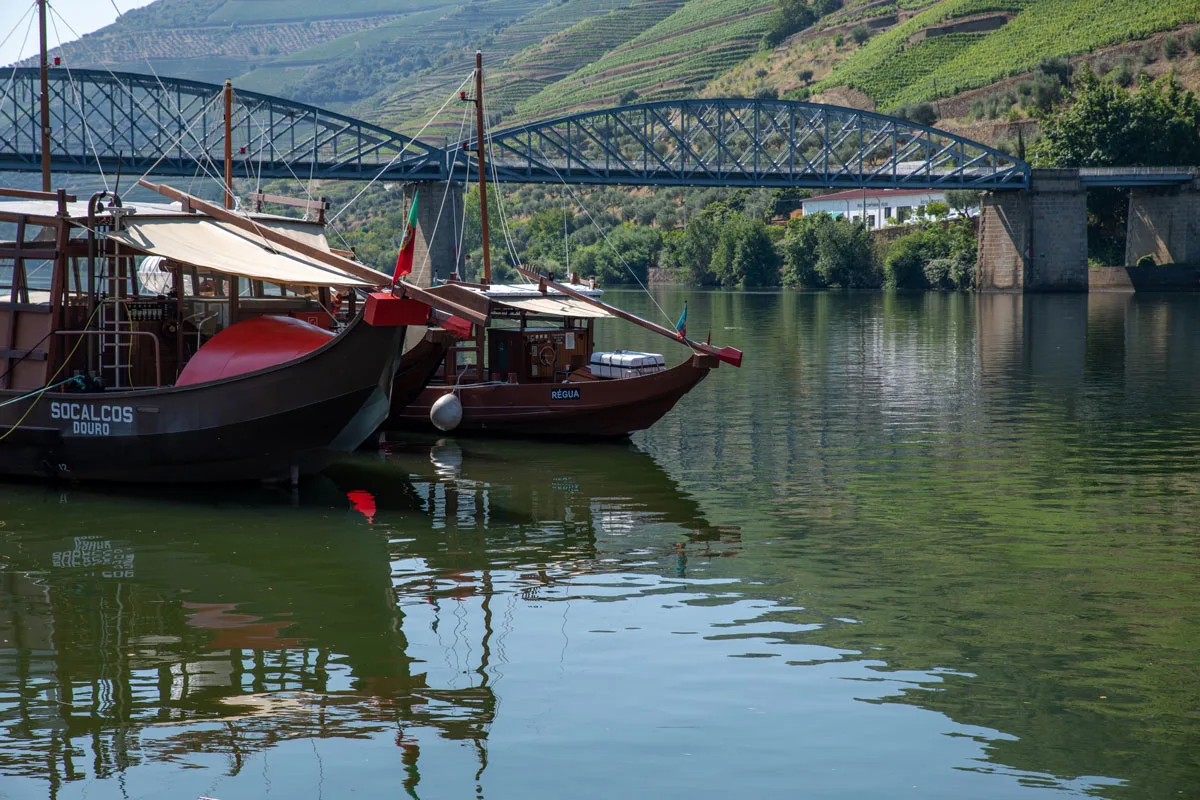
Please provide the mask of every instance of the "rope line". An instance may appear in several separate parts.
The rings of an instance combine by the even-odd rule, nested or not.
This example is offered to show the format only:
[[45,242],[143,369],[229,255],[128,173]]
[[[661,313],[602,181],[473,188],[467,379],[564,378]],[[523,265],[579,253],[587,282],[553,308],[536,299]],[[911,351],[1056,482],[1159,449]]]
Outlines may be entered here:
[[351,205],[355,202],[411,147],[413,141],[417,140],[458,94],[461,89],[470,79],[469,77],[461,82],[442,105],[430,118],[420,130],[408,141],[404,145],[381,170],[377,172],[375,176],[336,213],[330,218],[331,222],[336,219]]
[[617,248],[613,245],[604,231],[598,224],[587,208],[575,194],[572,188],[565,180],[551,161],[542,150],[539,143],[538,150],[547,164],[566,188],[579,208],[586,214],[589,220],[599,233],[608,247],[617,257],[625,268],[651,300],[666,320],[674,327],[674,321],[627,263]]
[[[16,423],[0,436],[0,442],[16,431],[36,406],[41,397],[52,387],[46,386],[31,393],[36,395],[33,401]],[[56,380],[69,363],[84,340],[84,336],[79,336],[74,346],[51,378],[52,382]],[[102,305],[98,303],[84,326],[85,331],[90,329],[91,324]],[[28,399],[30,394],[15,399]],[[67,380],[76,380],[75,376]],[[54,385],[62,385],[65,381]]]
[[[72,88],[72,93],[78,98],[80,118],[87,141],[95,159],[98,171],[100,173],[105,190],[109,192],[110,188],[105,172],[102,167],[99,154],[94,142],[83,108],[83,94],[75,82],[69,66],[64,63],[65,71]],[[58,47],[62,50],[63,42],[55,20],[56,11],[49,18],[58,42]]]

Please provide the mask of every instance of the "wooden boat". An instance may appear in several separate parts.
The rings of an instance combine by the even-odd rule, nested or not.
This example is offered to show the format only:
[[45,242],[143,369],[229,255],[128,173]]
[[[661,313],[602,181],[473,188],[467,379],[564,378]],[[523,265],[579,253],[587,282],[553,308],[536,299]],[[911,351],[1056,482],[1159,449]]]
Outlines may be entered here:
[[[16,234],[0,244],[0,264],[11,276],[0,304],[0,475],[107,481],[191,482],[294,479],[317,471],[357,447],[377,430],[392,408],[413,398],[442,357],[446,343],[440,330],[402,362],[401,343],[408,326],[437,323],[424,291],[400,283],[393,292],[372,292],[363,307],[329,313],[339,289],[356,305],[355,293],[391,283],[391,279],[327,248],[317,226],[271,215],[242,216],[165,187],[145,184],[181,204],[140,204],[134,209],[104,192],[81,204],[67,194],[0,190],[15,201],[0,202],[0,228]],[[149,294],[146,277],[157,267],[158,291]]]
[[[664,328],[602,302],[594,285],[583,285],[575,275],[568,286],[520,266],[516,268],[533,283],[515,286],[497,285],[491,283],[490,248],[483,247],[483,283],[450,282],[429,289],[431,295],[486,315],[487,324],[475,330],[474,342],[450,348],[445,365],[416,399],[402,407],[395,404],[387,426],[393,430],[448,430],[478,434],[596,438],[623,437],[653,425],[722,361],[740,367],[742,352],[687,339],[683,332]],[[693,351],[685,361],[670,369],[661,368],[661,355],[648,353],[656,363],[652,368],[613,369],[602,355],[620,358],[628,354],[595,354],[592,323],[606,317],[618,317],[682,343]],[[475,98],[466,98],[476,104],[476,154],[483,242],[489,242],[482,94],[482,55],[476,53]],[[473,355],[464,363],[459,362],[460,352]]]
[[[395,405],[387,427],[392,430],[435,430],[433,407],[445,394],[453,395],[461,407],[461,420],[452,430],[463,433],[532,436],[554,435],[577,439],[623,437],[653,425],[722,361],[713,347],[681,340],[698,348],[675,367],[642,369],[628,377],[600,377],[593,345],[594,320],[613,316],[606,303],[601,307],[571,298],[547,287],[544,295],[533,287],[448,284],[430,289],[431,294],[485,309],[491,326],[479,329],[475,341],[451,347],[447,362],[416,398],[403,407]],[[474,353],[471,365],[457,365],[458,353]]]

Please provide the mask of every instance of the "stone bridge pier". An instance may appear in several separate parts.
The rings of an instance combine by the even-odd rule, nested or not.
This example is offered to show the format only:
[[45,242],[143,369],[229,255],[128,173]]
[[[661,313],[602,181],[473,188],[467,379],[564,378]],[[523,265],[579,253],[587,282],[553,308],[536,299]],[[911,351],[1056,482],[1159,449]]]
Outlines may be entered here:
[[1143,257],[1150,256],[1156,265],[1177,264],[1200,266],[1200,178],[1195,178],[1187,184],[1165,187],[1136,187],[1130,190],[1127,243],[1125,258],[1126,266],[1136,265]]
[[459,252],[459,235],[464,219],[464,185],[456,181],[440,181],[406,185],[404,190],[405,208],[411,203],[414,193],[418,195],[417,233],[412,280],[417,286],[429,287],[435,280],[448,278],[458,269],[461,275],[464,254]]
[[986,192],[982,197],[978,237],[979,259],[976,288],[985,292],[1088,291],[1086,189],[1076,169],[1033,169],[1028,190]]

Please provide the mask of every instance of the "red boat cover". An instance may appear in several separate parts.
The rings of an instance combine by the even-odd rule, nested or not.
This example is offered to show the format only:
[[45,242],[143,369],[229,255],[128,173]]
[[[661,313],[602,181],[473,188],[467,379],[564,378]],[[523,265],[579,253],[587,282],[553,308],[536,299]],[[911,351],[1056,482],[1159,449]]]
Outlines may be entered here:
[[267,315],[243,321],[223,330],[203,345],[189,361],[176,382],[177,386],[195,384],[234,376],[281,364],[307,354],[327,343],[335,334],[301,320],[289,317]]

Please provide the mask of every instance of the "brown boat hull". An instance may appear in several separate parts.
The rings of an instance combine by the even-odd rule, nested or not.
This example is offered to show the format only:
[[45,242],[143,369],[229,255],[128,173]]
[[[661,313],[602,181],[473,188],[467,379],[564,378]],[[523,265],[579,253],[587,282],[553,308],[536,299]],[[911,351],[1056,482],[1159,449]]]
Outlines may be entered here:
[[[649,375],[616,380],[597,380],[562,383],[488,384],[463,387],[457,390],[463,409],[463,419],[455,434],[546,437],[550,435],[574,439],[619,438],[650,427],[665,415],[680,399],[706,376],[712,367],[712,360],[705,356],[694,356],[689,360],[671,369]],[[445,386],[434,385],[428,387],[403,409],[394,408],[387,424],[389,430],[437,431],[430,421],[430,410],[436,400],[451,390]]]
[[191,385],[134,391],[85,393],[54,391],[23,399],[24,392],[0,391],[0,408],[0,476],[124,482],[187,483],[252,480],[280,480],[315,473],[355,449],[381,426],[388,415],[404,327],[372,327],[359,318],[328,344],[304,356],[273,367],[228,378]]
[[439,329],[429,329],[418,343],[401,356],[392,385],[391,414],[394,415],[418,398],[444,362],[446,353],[453,339],[450,332]]

